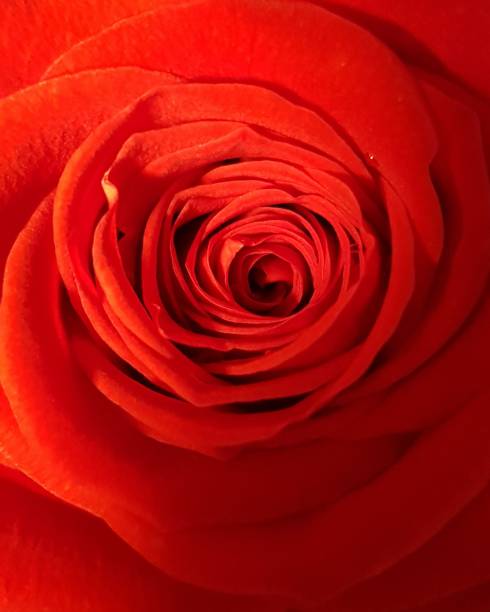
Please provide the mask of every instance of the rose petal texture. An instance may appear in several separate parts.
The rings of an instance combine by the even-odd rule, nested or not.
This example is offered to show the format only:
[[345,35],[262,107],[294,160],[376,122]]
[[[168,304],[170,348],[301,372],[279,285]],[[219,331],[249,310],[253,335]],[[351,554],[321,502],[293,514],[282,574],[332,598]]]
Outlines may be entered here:
[[487,611],[490,606],[488,348],[490,339],[488,281],[490,246],[488,6],[484,2],[435,4],[348,0],[341,2],[203,0],[188,2],[60,2],[12,3],[6,8],[2,83],[0,168],[2,301],[0,307],[0,455],[3,504],[0,600],[7,610],[217,610],[297,612]]
[[0,79],[0,95],[4,96],[38,81],[43,71],[61,53],[80,41],[121,20],[161,6],[162,0],[120,0],[100,3],[95,0],[87,0],[67,3],[60,0],[36,0],[28,3],[18,1],[6,3],[2,10],[2,30],[5,34],[0,41],[0,48],[3,64],[6,68],[2,73]]

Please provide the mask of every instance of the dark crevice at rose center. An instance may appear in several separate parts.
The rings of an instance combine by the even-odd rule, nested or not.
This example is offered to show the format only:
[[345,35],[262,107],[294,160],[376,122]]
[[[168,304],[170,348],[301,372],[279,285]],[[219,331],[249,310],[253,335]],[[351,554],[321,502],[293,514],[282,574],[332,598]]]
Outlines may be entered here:
[[284,297],[291,289],[292,281],[290,268],[279,259],[270,254],[258,261],[250,270],[248,275],[250,292],[256,297],[266,301],[280,297]]
[[[279,257],[271,253],[260,258],[250,269],[248,275],[248,287],[253,298],[258,302],[263,304],[266,312],[273,313],[280,308],[285,299],[290,295],[294,287],[295,281],[295,276],[292,266]],[[291,309],[291,313],[295,312],[305,304],[311,296],[311,285],[309,273],[306,276],[303,280],[304,284],[302,294],[296,306]]]

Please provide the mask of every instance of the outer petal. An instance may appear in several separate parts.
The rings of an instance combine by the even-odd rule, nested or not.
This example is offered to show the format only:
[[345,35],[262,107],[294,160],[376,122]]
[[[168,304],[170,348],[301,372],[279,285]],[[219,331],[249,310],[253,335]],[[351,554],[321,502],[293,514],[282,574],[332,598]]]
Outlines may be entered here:
[[37,85],[17,93],[0,101],[0,129],[2,136],[0,151],[0,213],[3,222],[0,249],[0,279],[3,274],[4,263],[11,246],[18,233],[40,201],[54,188],[65,165],[72,152],[95,126],[153,86],[177,81],[173,76],[134,69],[121,69],[105,71],[94,71]]
[[97,0],[79,0],[67,2],[63,0],[34,0],[27,2],[14,0],[4,3],[1,8],[0,65],[0,97],[37,81],[44,70],[59,54],[82,39],[92,35],[119,20],[173,1],[171,0],[105,0],[101,3]]
[[423,0],[415,0],[408,2],[404,0],[311,0],[314,2],[341,14],[369,30],[388,44],[405,58],[417,65],[436,72],[445,72],[460,79],[464,83],[474,88],[490,98],[490,41],[488,34],[490,27],[490,4],[485,0],[474,0],[470,3],[465,0],[437,0],[430,2]]
[[42,610],[61,612],[133,612],[138,609],[147,612],[188,612],[192,610],[203,612],[282,612],[272,604],[253,599],[231,597],[185,586],[168,578],[143,560],[113,534],[103,522],[45,495],[41,496],[16,483],[22,479],[15,471],[0,467],[0,495],[2,502],[0,509],[0,608],[9,612],[38,612]]
[[[447,524],[474,498],[486,488],[490,475],[488,395],[477,398],[443,426],[421,437],[399,462],[377,479],[323,510],[283,521],[243,526],[223,527],[196,532],[186,531],[171,534],[166,543],[166,568],[177,576],[183,573],[200,584],[233,592],[287,593],[307,601],[321,601],[389,568],[426,543]],[[353,555],[353,541],[358,555]],[[409,514],[410,520],[399,520]]]
[[[490,488],[488,488],[470,504],[445,528],[428,543],[389,570],[367,581],[361,583],[333,602],[324,612],[398,612],[423,606],[420,612],[434,608],[446,611],[444,604],[448,605],[447,610],[452,610],[448,602],[452,598],[459,601],[464,600],[464,592],[490,580],[490,531],[488,527],[488,519],[490,515]],[[485,600],[490,608],[490,598],[487,591]],[[474,611],[469,605],[460,609]]]

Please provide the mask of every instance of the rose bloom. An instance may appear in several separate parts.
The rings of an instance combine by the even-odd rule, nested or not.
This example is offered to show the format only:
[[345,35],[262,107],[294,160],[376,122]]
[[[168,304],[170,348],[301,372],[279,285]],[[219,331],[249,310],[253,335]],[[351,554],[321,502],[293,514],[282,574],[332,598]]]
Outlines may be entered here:
[[192,0],[8,0],[0,8],[1,35],[0,120],[0,267],[3,279],[0,313],[0,608],[8,612],[486,612],[490,611],[490,305],[488,287],[490,256],[490,6],[486,0]]

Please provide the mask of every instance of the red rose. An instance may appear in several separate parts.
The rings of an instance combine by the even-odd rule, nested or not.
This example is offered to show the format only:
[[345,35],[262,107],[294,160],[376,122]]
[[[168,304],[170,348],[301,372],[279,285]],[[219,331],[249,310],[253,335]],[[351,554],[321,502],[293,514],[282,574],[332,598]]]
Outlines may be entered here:
[[0,603],[9,612],[45,611],[286,612],[487,612],[490,608],[490,428],[489,400],[490,130],[490,10],[486,3],[361,0],[226,0],[113,2],[37,0],[3,6],[0,175],[2,300],[0,310],[0,430],[1,492]]

